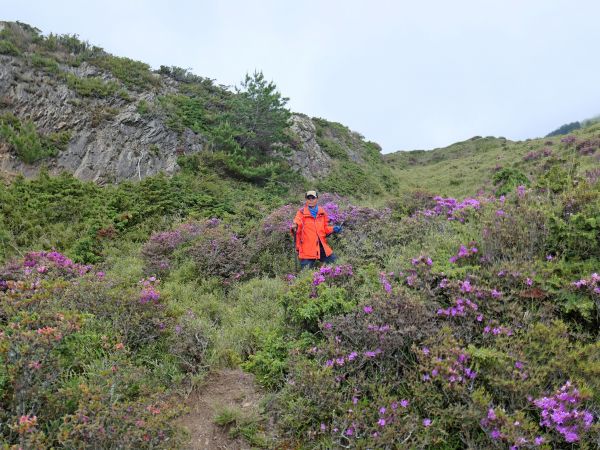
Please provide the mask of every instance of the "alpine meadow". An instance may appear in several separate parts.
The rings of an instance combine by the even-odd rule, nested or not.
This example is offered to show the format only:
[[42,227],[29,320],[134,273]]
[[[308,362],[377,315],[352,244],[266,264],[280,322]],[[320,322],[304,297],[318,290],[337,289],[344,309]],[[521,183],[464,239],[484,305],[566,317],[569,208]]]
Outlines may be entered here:
[[[73,35],[48,34],[21,22],[0,23],[0,449],[246,448],[291,449],[599,449],[600,445],[600,119],[568,124],[543,138],[521,141],[479,136],[438,149],[382,154],[379,146],[341,124],[288,110],[288,100],[261,71],[240,75],[240,85],[232,89],[179,67],[163,66],[154,71],[147,64],[107,52]],[[320,210],[337,229],[326,238],[338,260],[300,270],[291,227],[313,189]]]

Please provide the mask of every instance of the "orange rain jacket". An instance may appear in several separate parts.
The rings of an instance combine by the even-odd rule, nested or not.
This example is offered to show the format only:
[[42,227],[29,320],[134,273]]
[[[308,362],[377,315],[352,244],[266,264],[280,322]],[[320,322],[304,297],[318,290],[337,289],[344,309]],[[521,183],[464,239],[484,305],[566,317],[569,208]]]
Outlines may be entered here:
[[319,240],[325,251],[325,256],[329,256],[334,252],[328,245],[325,237],[333,232],[333,226],[330,226],[328,217],[325,211],[319,206],[316,218],[313,218],[307,205],[298,211],[294,219],[294,224],[297,224],[296,239],[296,248],[299,259],[321,259]]

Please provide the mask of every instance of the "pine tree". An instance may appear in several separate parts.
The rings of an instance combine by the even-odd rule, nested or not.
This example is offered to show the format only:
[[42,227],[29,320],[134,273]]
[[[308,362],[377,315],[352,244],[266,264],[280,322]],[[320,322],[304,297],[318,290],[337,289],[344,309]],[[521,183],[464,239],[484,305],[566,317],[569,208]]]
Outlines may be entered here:
[[236,95],[232,98],[231,119],[232,125],[237,129],[236,138],[242,148],[247,150],[249,154],[260,157],[265,156],[274,143],[285,143],[288,138],[285,131],[288,127],[291,113],[285,106],[289,99],[279,93],[275,84],[266,80],[262,72],[254,72],[253,75],[246,74],[245,80],[241,83],[241,87],[236,89]]

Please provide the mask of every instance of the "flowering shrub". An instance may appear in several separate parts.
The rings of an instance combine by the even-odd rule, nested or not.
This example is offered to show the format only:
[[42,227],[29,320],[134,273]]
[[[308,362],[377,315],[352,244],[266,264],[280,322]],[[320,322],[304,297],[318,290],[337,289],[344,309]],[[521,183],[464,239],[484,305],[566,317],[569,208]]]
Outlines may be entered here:
[[290,230],[294,218],[300,206],[287,204],[273,211],[249,232],[247,240],[251,255],[251,264],[258,273],[275,274],[280,274],[292,271],[294,266],[294,260],[297,256]]
[[249,264],[249,260],[250,256],[248,248],[240,238],[225,225],[219,224],[213,227],[205,227],[202,232],[191,245],[185,254],[193,260],[199,277],[217,277],[228,283],[238,280],[244,277]]
[[484,200],[475,198],[466,198],[461,201],[459,201],[454,198],[446,198],[439,196],[433,197],[436,202],[436,206],[434,208],[422,211],[420,213],[427,217],[436,216],[445,216],[449,220],[456,220],[460,222],[464,222],[471,212],[479,210]]
[[524,161],[528,161],[537,160],[544,157],[549,157],[553,155],[552,149],[548,148],[543,148],[543,149],[536,151],[532,151],[525,155],[523,158]]
[[315,287],[327,281],[329,281],[330,286],[333,280],[340,277],[353,277],[352,265],[340,265],[338,266],[323,266],[317,271],[313,273],[313,281],[312,283]]
[[565,441],[569,443],[577,442],[581,439],[581,435],[587,432],[591,427],[594,421],[594,416],[591,412],[581,408],[581,403],[583,398],[578,389],[568,380],[560,389],[555,392],[553,396],[538,398],[532,402],[540,409],[541,420],[540,424],[551,430],[554,430],[561,434]]
[[548,227],[548,218],[546,210],[542,207],[543,199],[525,199],[517,202],[505,202],[502,209],[503,213],[498,215],[496,208],[490,208],[483,214],[481,222],[482,230],[481,250],[485,256],[486,261],[495,262],[508,260],[521,261],[530,261],[545,254],[546,241],[549,232]]
[[459,261],[472,260],[474,256],[478,254],[478,249],[475,242],[471,242],[468,247],[461,244],[461,245],[456,255],[453,256],[448,260],[452,263],[456,263]]
[[583,156],[588,155],[593,155],[600,146],[600,138],[593,138],[591,139],[586,139],[576,143],[575,148],[579,154]]
[[591,295],[600,300],[600,276],[596,273],[592,273],[590,277],[581,279],[571,283],[577,290],[586,291]]
[[481,426],[487,431],[489,437],[492,442],[503,442],[511,447],[511,449],[528,448],[537,448],[548,442],[548,437],[543,435],[536,424],[522,412],[511,415],[499,408],[490,408],[480,422]]
[[564,144],[565,144],[566,147],[568,147],[575,143],[577,140],[577,138],[576,137],[572,135],[569,135],[562,138],[561,138],[560,142]]
[[45,251],[29,252],[24,255],[23,261],[15,261],[2,268],[0,272],[0,277],[7,278],[14,280],[39,280],[46,278],[61,277],[67,279],[81,277],[91,270],[92,266],[75,263],[68,257],[56,251],[47,252]]
[[438,353],[434,355],[428,347],[423,347],[421,350],[422,357],[420,358],[421,364],[422,377],[423,381],[432,382],[440,382],[447,388],[451,388],[454,386],[467,383],[476,378],[477,374],[470,366],[470,357],[466,351],[458,347],[450,348],[446,354],[442,354]]
[[324,366],[338,368],[344,376],[364,374],[369,370],[379,370],[383,367],[405,365],[411,358],[411,347],[415,342],[419,342],[427,336],[435,326],[432,314],[424,307],[413,299],[403,296],[393,296],[389,297],[376,297],[368,304],[356,309],[351,313],[331,319],[322,323],[322,330],[328,341],[327,350],[328,357],[324,361]]
[[[168,405],[168,412],[158,418],[161,408],[136,387],[151,381],[144,368],[135,366],[129,355],[151,342],[162,339],[165,332],[160,326],[168,323],[152,278],[145,280],[141,295],[133,286],[129,292],[113,292],[114,285],[100,272],[94,273],[92,266],[78,266],[58,252],[31,252],[21,261],[16,261],[0,269],[4,278],[0,284],[0,356],[2,367],[0,373],[0,438],[4,444],[20,445],[25,448],[45,448],[57,445],[69,447],[92,446],[110,447],[116,445],[140,448],[166,448],[179,440],[179,433],[169,420],[179,412],[173,405]],[[112,336],[101,333],[108,328]]]
[[202,224],[192,222],[183,224],[170,231],[164,231],[153,233],[143,247],[141,253],[146,265],[146,271],[158,275],[164,275],[169,271],[171,264],[171,258],[174,252],[181,246],[189,242],[199,235],[205,228],[213,228],[219,223],[217,219],[212,219]]

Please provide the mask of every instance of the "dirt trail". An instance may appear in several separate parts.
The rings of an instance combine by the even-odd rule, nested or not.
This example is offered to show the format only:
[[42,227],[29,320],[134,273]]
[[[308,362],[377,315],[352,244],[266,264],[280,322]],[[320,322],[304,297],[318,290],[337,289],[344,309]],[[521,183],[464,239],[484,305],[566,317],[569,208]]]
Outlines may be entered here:
[[258,405],[262,396],[254,380],[253,376],[240,370],[221,370],[209,374],[204,384],[195,392],[190,395],[185,403],[191,411],[180,419],[180,423],[190,431],[191,439],[187,449],[192,450],[237,450],[248,449],[252,447],[239,438],[233,439],[229,436],[226,429],[215,424],[214,419],[216,414],[226,408],[235,408],[249,414],[259,411]]

